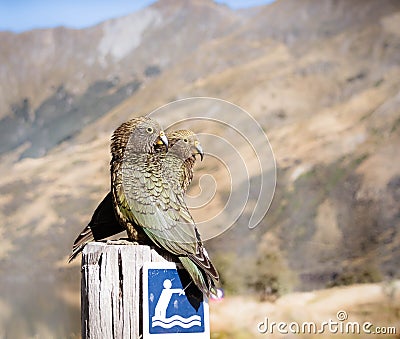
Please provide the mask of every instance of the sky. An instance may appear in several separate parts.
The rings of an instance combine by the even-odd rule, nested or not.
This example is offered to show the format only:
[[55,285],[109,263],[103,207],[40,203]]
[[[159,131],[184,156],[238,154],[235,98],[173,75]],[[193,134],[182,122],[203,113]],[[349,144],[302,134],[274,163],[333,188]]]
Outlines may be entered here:
[[[145,7],[155,2],[155,0],[0,0],[0,31],[12,31],[17,33],[28,30],[40,28],[48,28],[58,26],[66,26],[72,28],[82,28],[91,26],[108,19],[125,15]],[[253,6],[261,5],[272,2],[272,0],[216,0],[216,2],[223,3],[234,9],[245,8]]]

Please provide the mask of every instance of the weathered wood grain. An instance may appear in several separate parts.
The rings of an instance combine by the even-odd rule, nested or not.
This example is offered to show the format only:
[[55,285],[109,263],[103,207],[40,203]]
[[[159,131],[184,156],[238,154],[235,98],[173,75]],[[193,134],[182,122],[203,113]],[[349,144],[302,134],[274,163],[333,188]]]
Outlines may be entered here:
[[142,305],[141,298],[141,271],[144,261],[172,261],[170,256],[162,256],[148,246],[136,245],[120,245],[92,242],[84,248],[82,256],[81,297],[82,319],[82,338],[86,339],[123,338],[140,338],[142,325],[141,312]]

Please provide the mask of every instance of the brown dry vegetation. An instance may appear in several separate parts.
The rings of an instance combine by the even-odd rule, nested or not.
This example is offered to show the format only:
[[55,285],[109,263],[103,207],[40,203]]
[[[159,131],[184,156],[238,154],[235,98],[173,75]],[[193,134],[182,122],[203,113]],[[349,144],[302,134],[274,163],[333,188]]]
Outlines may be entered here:
[[[0,33],[0,193],[0,233],[2,237],[0,252],[0,335],[14,338],[39,337],[68,337],[79,332],[79,262],[66,266],[65,261],[74,237],[88,221],[92,212],[109,188],[109,137],[120,123],[136,115],[145,114],[170,101],[191,96],[209,96],[228,100],[242,107],[256,119],[267,134],[274,151],[278,172],[275,196],[268,214],[255,230],[246,228],[247,213],[231,230],[206,244],[220,270],[224,288],[233,296],[212,307],[212,323],[216,338],[253,337],[255,324],[268,313],[280,320],[301,319],[325,319],[342,308],[359,320],[367,315],[378,324],[387,323],[399,322],[398,298],[388,307],[380,284],[306,292],[333,286],[390,281],[399,278],[400,242],[400,163],[397,159],[400,140],[400,3],[394,0],[333,1],[283,0],[245,12],[236,12],[210,1],[164,0],[139,13],[79,31],[62,28],[26,32],[22,34]],[[205,212],[212,214],[221,207],[229,189],[224,169],[207,159],[197,167],[195,183],[202,173],[211,172],[220,184],[216,202]],[[243,302],[247,311],[243,329],[237,313],[227,316]],[[227,111],[219,116],[223,121],[235,121],[236,116]],[[272,290],[277,303],[258,302],[259,298],[268,298]],[[350,293],[376,299],[365,302],[349,297]],[[183,117],[179,111],[165,118],[171,120]],[[228,131],[218,127],[213,133],[229,135]],[[297,305],[306,313],[292,312]],[[236,294],[253,295],[239,300]],[[196,132],[203,132],[200,123]]]

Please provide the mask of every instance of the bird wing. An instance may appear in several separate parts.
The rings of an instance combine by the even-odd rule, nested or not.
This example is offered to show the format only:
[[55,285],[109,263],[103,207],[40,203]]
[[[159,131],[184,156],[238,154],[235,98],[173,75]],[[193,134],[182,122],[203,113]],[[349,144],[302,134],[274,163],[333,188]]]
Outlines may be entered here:
[[116,192],[119,198],[121,213],[129,220],[142,227],[145,232],[153,242],[173,254],[178,255],[195,255],[198,250],[197,245],[197,239],[195,225],[185,202],[183,192],[179,183],[179,175],[169,176],[163,170],[163,162],[158,158],[163,155],[145,155],[144,161],[126,159],[121,165],[122,184]]

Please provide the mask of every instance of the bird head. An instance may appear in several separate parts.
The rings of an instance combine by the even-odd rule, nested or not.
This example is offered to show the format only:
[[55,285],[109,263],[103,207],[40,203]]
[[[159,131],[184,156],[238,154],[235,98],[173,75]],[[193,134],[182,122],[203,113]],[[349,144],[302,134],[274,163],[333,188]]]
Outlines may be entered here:
[[203,160],[204,154],[203,150],[199,141],[195,133],[189,130],[179,130],[167,134],[170,141],[170,152],[178,156],[183,160],[185,160],[192,157],[196,160],[196,155],[200,155],[201,160]]
[[[144,116],[144,117],[135,118],[124,124],[129,124],[129,128],[122,132],[129,134],[126,149],[132,152],[137,153],[152,153],[156,152],[158,148],[162,145],[167,151],[168,147],[168,141],[167,137],[164,132],[156,121],[148,117]],[[124,125],[123,123],[119,129]],[[117,129],[114,134],[119,130]]]

